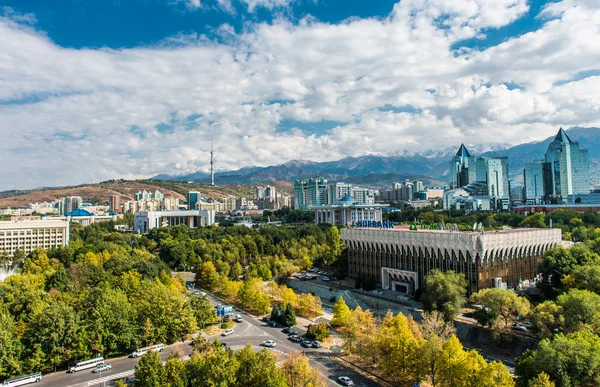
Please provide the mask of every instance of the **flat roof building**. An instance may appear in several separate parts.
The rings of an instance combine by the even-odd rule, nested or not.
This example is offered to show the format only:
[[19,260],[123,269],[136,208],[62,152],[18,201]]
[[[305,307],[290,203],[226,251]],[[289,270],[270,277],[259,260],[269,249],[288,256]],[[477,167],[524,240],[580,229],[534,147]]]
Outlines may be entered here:
[[360,221],[365,221],[380,222],[383,220],[382,215],[382,208],[390,206],[387,204],[357,204],[353,198],[349,196],[344,196],[338,200],[336,204],[328,205],[317,205],[309,206],[308,209],[314,211],[315,215],[315,223],[329,223],[333,225],[344,225],[349,226]]
[[152,229],[157,228],[185,224],[190,228],[194,228],[213,225],[215,221],[215,210],[195,210],[179,211],[176,210],[172,211],[139,211],[134,214],[134,232],[146,233]]
[[26,255],[38,247],[46,249],[55,247],[68,245],[69,239],[69,222],[62,220],[27,220],[23,221],[0,221],[0,254],[6,252],[10,258],[14,255],[15,250],[21,249]]
[[341,237],[348,249],[348,273],[351,278],[375,280],[382,289],[394,290],[412,296],[422,285],[425,277],[430,270],[437,269],[444,271],[452,270],[464,274],[467,280],[469,294],[502,282],[506,283],[508,287],[518,287],[521,281],[534,279],[538,272],[538,267],[544,252],[562,241],[561,229],[513,229],[481,232],[477,231],[468,232],[441,230],[412,230],[407,226],[387,229],[347,228],[341,230]]

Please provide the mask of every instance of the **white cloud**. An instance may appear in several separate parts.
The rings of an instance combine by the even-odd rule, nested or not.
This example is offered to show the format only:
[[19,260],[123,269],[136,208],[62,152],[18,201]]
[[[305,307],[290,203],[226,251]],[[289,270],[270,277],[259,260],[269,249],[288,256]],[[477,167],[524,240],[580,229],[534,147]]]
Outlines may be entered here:
[[[251,24],[239,35],[227,25],[219,29],[221,44],[193,34],[171,37],[157,46],[117,50],[70,49],[58,46],[19,15],[4,11],[0,24],[0,165],[9,165],[0,176],[0,189],[88,182],[120,177],[128,178],[208,169],[209,138],[215,137],[218,168],[233,169],[250,165],[271,165],[294,159],[331,160],[351,155],[444,147],[460,143],[519,142],[538,140],[552,134],[559,125],[600,125],[600,82],[597,76],[579,80],[577,73],[597,69],[600,56],[600,10],[591,3],[562,1],[540,29],[481,51],[467,50],[458,54],[452,47],[463,38],[482,35],[488,29],[508,25],[528,10],[526,2],[518,0],[485,1],[481,0],[402,0],[387,18],[353,19],[337,24],[322,23],[308,17],[295,24],[281,18],[272,24]],[[284,120],[308,129],[324,120],[333,122],[329,131],[278,130]],[[404,113],[388,107],[408,107]]]

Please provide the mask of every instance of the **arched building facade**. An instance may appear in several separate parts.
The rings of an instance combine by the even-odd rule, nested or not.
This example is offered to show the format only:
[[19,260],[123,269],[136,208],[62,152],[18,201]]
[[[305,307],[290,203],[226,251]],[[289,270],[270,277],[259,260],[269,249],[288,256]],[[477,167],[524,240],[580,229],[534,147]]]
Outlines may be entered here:
[[348,273],[350,277],[375,280],[382,288],[395,290],[412,295],[422,284],[425,276],[430,270],[437,269],[444,271],[452,270],[464,274],[468,282],[468,293],[470,294],[484,288],[494,287],[498,277],[510,287],[517,287],[521,280],[533,280],[538,272],[538,266],[545,251],[562,241],[561,229],[515,229],[481,232],[467,232],[440,230],[410,230],[406,228],[398,228],[390,230],[357,228],[341,229],[341,236],[348,249]]

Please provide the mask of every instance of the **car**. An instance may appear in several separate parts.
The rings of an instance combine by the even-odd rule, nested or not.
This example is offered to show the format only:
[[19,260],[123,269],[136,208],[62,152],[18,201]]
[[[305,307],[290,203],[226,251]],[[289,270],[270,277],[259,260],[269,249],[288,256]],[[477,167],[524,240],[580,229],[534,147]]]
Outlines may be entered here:
[[192,289],[191,285],[187,285],[187,287],[188,291],[190,289]]
[[307,347],[311,347],[312,345],[312,341],[310,340],[303,340],[302,343],[303,346]]
[[288,334],[292,334],[293,332],[292,328],[290,327],[287,327],[283,328],[282,332]]
[[111,364],[103,363],[102,364],[98,364],[94,370],[91,372],[96,373],[97,373],[106,371],[111,370],[112,367]]
[[302,339],[299,335],[295,334],[288,336],[289,340],[290,340],[294,342],[298,342],[302,341]]
[[331,279],[329,277],[325,276],[321,278],[323,279],[321,280],[325,281],[329,281]]
[[263,342],[262,345],[266,347],[274,347],[276,344],[276,342],[272,340],[267,340]]
[[261,320],[265,322],[268,322],[270,320],[270,316],[268,315],[264,315],[266,316],[263,316]]
[[230,335],[234,333],[234,330],[232,329],[229,329],[225,330],[222,334],[222,336],[226,336]]
[[527,327],[524,326],[520,324],[515,324],[513,327],[514,330],[516,330],[524,332],[528,332],[528,331]]
[[276,321],[272,320],[273,321],[269,321],[269,325],[273,327],[276,327],[277,324]]
[[199,295],[200,293],[200,291],[196,289],[195,291],[194,289],[194,294]]
[[237,314],[234,320],[235,321],[239,323],[243,322],[243,318],[242,316],[238,314],[238,316]]
[[354,384],[353,382],[349,377],[345,376],[341,376],[337,378],[337,381],[341,384],[347,386],[353,386]]
[[199,295],[206,296],[207,296],[207,293],[203,291],[199,293],[201,294]]
[[320,341],[313,341],[311,344],[313,348],[320,348],[322,345]]

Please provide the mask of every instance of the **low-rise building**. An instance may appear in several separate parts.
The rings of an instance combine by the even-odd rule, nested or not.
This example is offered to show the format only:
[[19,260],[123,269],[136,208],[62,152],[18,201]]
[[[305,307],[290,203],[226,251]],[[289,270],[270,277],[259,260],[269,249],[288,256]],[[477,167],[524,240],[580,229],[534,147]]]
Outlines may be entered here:
[[26,255],[38,247],[46,249],[61,246],[66,246],[69,241],[69,222],[65,220],[27,220],[25,221],[0,221],[0,254],[7,252],[9,257],[12,257],[17,249],[22,250]]
[[211,210],[197,210],[175,211],[139,211],[134,214],[134,232],[146,233],[152,229],[157,228],[178,225],[186,225],[191,228],[194,228],[213,225],[215,221],[215,211]]
[[353,198],[349,196],[344,196],[338,200],[336,204],[330,205],[321,205],[309,206],[309,210],[315,211],[315,223],[329,223],[335,225],[344,225],[348,226],[360,221],[366,221],[379,222],[383,221],[382,212],[382,208],[390,206],[387,204],[356,204]]

